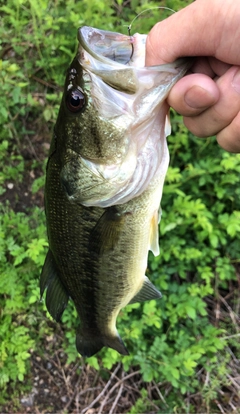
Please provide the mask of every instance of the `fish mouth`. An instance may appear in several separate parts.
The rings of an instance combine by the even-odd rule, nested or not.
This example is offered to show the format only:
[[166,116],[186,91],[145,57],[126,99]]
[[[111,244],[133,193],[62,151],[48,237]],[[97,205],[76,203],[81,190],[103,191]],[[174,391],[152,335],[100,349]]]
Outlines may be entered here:
[[134,51],[133,46],[134,39],[133,36],[124,35],[116,32],[112,32],[98,29],[87,26],[82,26],[78,31],[78,39],[80,44],[82,48],[86,51],[94,58],[103,63],[107,63],[115,66],[117,63],[125,65],[130,61]]
[[137,33],[132,36],[125,35],[120,33],[107,31],[87,26],[79,27],[78,33],[79,47],[77,56],[79,63],[85,72],[95,75],[112,88],[130,94],[135,94],[139,89],[141,81],[145,84],[145,88],[150,89],[154,86],[151,81],[152,76],[158,79],[157,85],[161,84],[164,77],[164,83],[172,86],[171,79],[174,78],[175,84],[177,77],[181,78],[187,70],[192,65],[192,59],[186,58],[181,58],[172,63],[164,65],[145,67],[145,56],[147,35]]
[[83,26],[78,31],[79,48],[77,57],[80,64],[84,71],[95,75],[99,78],[106,84],[114,89],[131,95],[137,92],[139,87],[137,68],[143,68],[145,64],[145,49],[146,35],[135,34],[134,36],[130,36],[118,33],[98,29],[87,26]]

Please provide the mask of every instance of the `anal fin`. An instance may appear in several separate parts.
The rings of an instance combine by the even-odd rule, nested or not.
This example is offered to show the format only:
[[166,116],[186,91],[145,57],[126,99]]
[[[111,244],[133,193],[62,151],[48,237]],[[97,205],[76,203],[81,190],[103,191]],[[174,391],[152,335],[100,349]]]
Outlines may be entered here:
[[154,299],[160,299],[162,296],[161,292],[151,283],[147,276],[145,276],[144,279],[143,285],[139,292],[134,296],[128,304],[132,304],[134,303],[141,302]]
[[46,298],[46,305],[48,310],[51,315],[56,321],[60,320],[62,314],[66,307],[68,302],[69,296],[58,275],[59,272],[52,253],[49,249],[45,261],[40,278],[40,294],[42,298],[45,289],[47,289]]

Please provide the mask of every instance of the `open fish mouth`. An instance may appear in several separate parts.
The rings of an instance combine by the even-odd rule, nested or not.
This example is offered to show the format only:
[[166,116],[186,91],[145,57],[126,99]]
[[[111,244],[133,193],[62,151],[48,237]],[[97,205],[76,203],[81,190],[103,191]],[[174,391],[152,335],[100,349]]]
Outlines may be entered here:
[[147,35],[134,34],[133,36],[124,35],[119,33],[102,30],[86,26],[79,28],[78,35],[79,44],[78,59],[84,70],[88,71],[98,76],[107,84],[116,90],[129,94],[133,94],[137,92],[139,87],[138,74],[133,68],[143,68],[145,64],[145,46]]
[[99,63],[101,62],[104,69],[108,66],[109,70],[112,67],[122,69],[128,67],[134,67],[139,69],[144,68],[144,71],[158,72],[163,73],[169,73],[169,79],[175,75],[179,75],[181,78],[193,62],[193,58],[180,58],[172,63],[154,66],[149,67],[145,66],[145,47],[147,36],[148,35],[136,33],[132,36],[126,35],[116,32],[107,31],[87,26],[79,27],[78,33],[79,47],[79,60],[82,64],[91,65],[91,72],[98,68]]
[[134,45],[133,47],[134,40],[133,36],[124,35],[119,33],[102,30],[86,26],[84,26],[79,29],[78,34],[78,39],[81,46],[95,58],[104,63],[112,64],[108,60],[125,65],[130,61],[134,51]]

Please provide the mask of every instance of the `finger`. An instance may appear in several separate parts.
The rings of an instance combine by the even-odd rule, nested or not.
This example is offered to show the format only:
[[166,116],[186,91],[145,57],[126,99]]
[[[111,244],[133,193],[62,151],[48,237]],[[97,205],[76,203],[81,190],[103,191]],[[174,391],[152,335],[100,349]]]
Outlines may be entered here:
[[196,58],[195,57],[193,64],[191,68],[191,72],[194,73],[201,73],[213,78],[216,76],[221,77],[232,65],[229,64],[219,60],[213,57],[207,57],[201,56]]
[[[228,64],[217,59],[212,57],[209,57],[207,58],[209,66],[212,70],[214,74],[220,77],[220,76],[224,76],[222,75],[233,65]],[[198,70],[194,71],[197,72],[198,72]]]
[[174,108],[177,112],[184,116],[194,116],[199,114],[208,108],[213,105],[218,101],[220,94],[218,87],[214,81],[206,75],[200,74],[191,74],[186,76],[177,82],[173,87],[169,94],[168,99],[168,104]]
[[202,137],[206,137],[218,134],[223,129],[227,127],[237,115],[240,109],[240,68],[235,66],[228,70],[225,74],[216,81],[216,84],[220,93],[218,101],[212,106],[203,112],[196,116],[188,116],[184,118],[184,123],[191,132],[197,136]]
[[239,1],[231,1],[227,8],[226,6],[226,0],[203,0],[196,1],[154,26],[147,37],[146,48],[146,65],[149,66],[172,62],[178,57],[189,56],[213,56],[218,59],[232,65],[237,65],[240,59],[240,50],[238,46],[238,40],[240,36],[239,13]]
[[218,133],[216,137],[219,144],[222,148],[230,152],[236,153],[240,153],[240,111],[237,115],[229,125]]

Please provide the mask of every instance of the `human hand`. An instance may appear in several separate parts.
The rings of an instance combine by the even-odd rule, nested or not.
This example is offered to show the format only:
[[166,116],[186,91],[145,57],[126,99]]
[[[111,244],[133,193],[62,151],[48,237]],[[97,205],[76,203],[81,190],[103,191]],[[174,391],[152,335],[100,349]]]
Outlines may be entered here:
[[172,62],[181,56],[197,56],[190,73],[176,83],[168,97],[168,104],[183,116],[185,125],[191,132],[200,137],[215,135],[220,145],[225,149],[231,152],[240,152],[240,49],[238,45],[240,37],[240,4],[234,0],[228,0],[227,7],[225,0],[198,0],[170,17],[154,26],[148,35],[146,47],[146,66]]

